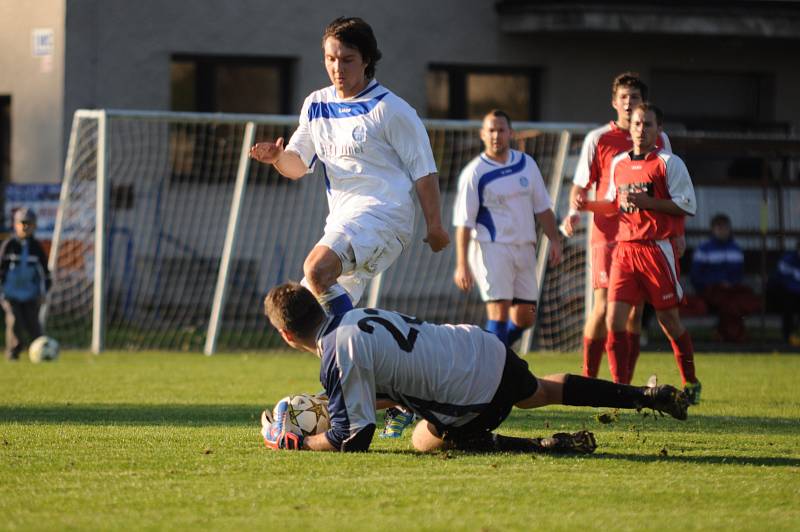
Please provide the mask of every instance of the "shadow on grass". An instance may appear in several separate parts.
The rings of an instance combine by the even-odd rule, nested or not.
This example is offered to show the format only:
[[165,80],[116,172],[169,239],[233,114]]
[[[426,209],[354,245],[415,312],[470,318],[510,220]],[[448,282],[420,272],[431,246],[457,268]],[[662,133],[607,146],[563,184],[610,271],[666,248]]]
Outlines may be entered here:
[[258,423],[262,407],[242,404],[236,405],[122,404],[59,404],[51,405],[0,406],[0,423],[12,422],[38,424],[95,424],[189,426],[240,426]]
[[625,460],[642,463],[681,463],[727,465],[748,465],[770,467],[800,467],[800,459],[780,457],[761,457],[728,455],[710,456],[700,456],[672,455],[663,456],[659,455],[617,454],[598,453],[584,458],[602,459]]
[[553,429],[585,430],[596,430],[602,427],[619,430],[635,430],[644,431],[655,430],[667,432],[700,432],[710,434],[756,434],[760,435],[779,434],[800,435],[800,428],[796,418],[744,416],[722,416],[695,414],[690,410],[689,419],[683,422],[648,411],[637,413],[632,410],[620,410],[617,420],[606,424],[598,422],[598,413],[613,413],[612,409],[575,410],[571,411],[540,409],[524,411],[515,410],[501,426],[500,431],[504,429],[545,431]]

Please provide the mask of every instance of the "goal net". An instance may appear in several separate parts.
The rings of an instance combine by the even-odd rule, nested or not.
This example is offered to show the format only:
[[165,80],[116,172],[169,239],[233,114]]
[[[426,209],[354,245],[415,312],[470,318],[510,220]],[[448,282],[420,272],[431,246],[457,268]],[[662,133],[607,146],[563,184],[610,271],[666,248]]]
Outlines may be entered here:
[[[269,288],[283,281],[301,279],[304,257],[321,236],[327,211],[326,191],[320,170],[295,182],[280,177],[271,166],[250,162],[246,150],[255,142],[289,136],[296,126],[296,117],[117,111],[78,111],[74,119],[50,262],[54,280],[46,311],[46,330],[67,346],[133,350],[154,349],[206,351],[279,347],[281,341],[263,317],[263,299]],[[452,247],[434,255],[423,242],[425,221],[418,211],[415,240],[392,267],[374,282],[360,302],[410,313],[432,322],[484,323],[484,307],[476,291],[462,295],[451,281],[456,259]],[[539,321],[531,344],[541,349],[575,349],[579,344],[584,308],[584,244],[578,236],[568,241],[564,264],[554,269],[542,269]],[[516,147],[534,156],[552,192],[558,193],[562,180],[570,178],[583,128],[555,124],[517,123]],[[458,176],[462,168],[481,151],[478,122],[426,121],[440,174],[444,223],[450,223]],[[570,188],[567,184],[558,195],[560,203]]]

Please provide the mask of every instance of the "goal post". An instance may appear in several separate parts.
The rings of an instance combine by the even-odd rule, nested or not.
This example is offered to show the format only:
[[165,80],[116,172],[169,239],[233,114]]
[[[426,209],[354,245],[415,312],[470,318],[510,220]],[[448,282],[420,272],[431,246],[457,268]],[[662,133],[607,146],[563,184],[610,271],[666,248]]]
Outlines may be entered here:
[[[297,182],[280,177],[270,165],[251,164],[247,150],[255,142],[289,136],[298,123],[295,116],[244,115],[104,110],[75,112],[50,262],[54,281],[46,309],[47,331],[67,346],[93,349],[216,351],[280,347],[282,342],[263,317],[263,298],[270,287],[283,281],[300,279],[305,256],[321,236],[328,207],[322,167]],[[371,284],[361,303],[395,309],[433,322],[484,323],[484,307],[476,290],[466,295],[457,290],[451,279],[456,260],[452,248],[434,255],[424,242],[424,219],[418,211],[413,242],[393,266]],[[577,153],[575,141],[592,126],[582,124],[516,123],[516,147],[535,157],[555,201],[564,203],[558,188]],[[445,225],[450,223],[458,178],[463,167],[482,151],[479,121],[426,120],[427,127],[439,171]],[[541,265],[542,312],[549,308],[544,298],[550,283],[581,279],[581,287],[571,287],[567,292],[583,291],[583,271],[553,276]],[[556,344],[537,327],[527,342],[551,348]],[[540,259],[547,256],[546,245],[540,245]]]

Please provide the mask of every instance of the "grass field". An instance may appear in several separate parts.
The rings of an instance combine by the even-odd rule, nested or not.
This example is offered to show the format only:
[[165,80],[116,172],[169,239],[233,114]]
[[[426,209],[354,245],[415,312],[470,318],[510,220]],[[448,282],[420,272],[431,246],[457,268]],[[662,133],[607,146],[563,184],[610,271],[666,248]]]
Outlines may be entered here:
[[[265,449],[258,434],[260,410],[286,394],[319,389],[317,360],[306,354],[236,354],[211,357],[166,353],[110,353],[97,357],[73,351],[52,364],[0,363],[0,530],[147,529],[361,530],[366,529],[409,530],[660,529],[745,529],[800,530],[800,356],[783,354],[746,355],[700,354],[696,364],[704,384],[703,405],[692,409],[687,422],[623,412],[616,423],[602,424],[595,419],[599,410],[562,407],[513,412],[501,432],[520,435],[539,435],[585,427],[597,433],[598,453],[589,457],[441,454],[422,456],[412,453],[409,436],[389,443],[376,438],[370,454],[275,452]],[[643,353],[637,381],[656,371],[663,381],[678,379],[671,355]],[[577,355],[529,355],[536,374],[577,369],[580,363]]]

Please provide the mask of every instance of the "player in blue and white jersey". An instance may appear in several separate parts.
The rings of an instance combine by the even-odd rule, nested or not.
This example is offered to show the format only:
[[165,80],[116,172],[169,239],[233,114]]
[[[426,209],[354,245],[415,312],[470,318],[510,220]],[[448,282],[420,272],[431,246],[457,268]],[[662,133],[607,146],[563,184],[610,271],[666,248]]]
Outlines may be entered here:
[[374,79],[376,63],[381,57],[372,29],[360,18],[338,18],[328,25],[322,39],[325,67],[333,85],[310,93],[303,105],[298,126],[284,150],[284,138],[251,147],[251,157],[274,166],[285,178],[298,179],[322,163],[328,195],[329,213],[322,238],[307,256],[304,265],[305,283],[330,313],[349,311],[360,298],[368,281],[393,263],[412,238],[415,210],[410,190],[415,189],[427,224],[426,241],[435,253],[447,246],[450,239],[441,222],[438,176],[427,132],[413,108]]
[[331,427],[326,433],[304,437],[286,430],[286,414],[280,416],[281,404],[277,405],[278,416],[273,420],[265,420],[262,431],[266,444],[276,449],[294,449],[364,451],[369,448],[376,425],[376,409],[397,405],[405,406],[423,419],[415,428],[412,438],[413,446],[420,451],[431,451],[447,446],[465,450],[547,452],[593,452],[596,446],[593,435],[587,431],[557,434],[550,438],[516,438],[496,435],[491,432],[508,416],[513,406],[531,408],[552,404],[625,408],[651,408],[666,412],[678,419],[686,419],[688,404],[684,393],[670,386],[636,387],[567,374],[552,375],[537,379],[528,369],[528,365],[494,335],[472,325],[434,325],[415,318],[380,309],[356,309],[340,315],[326,315],[312,293],[297,283],[287,283],[271,289],[265,301],[265,314],[290,346],[316,354],[321,360],[320,380],[328,396]]
[[512,128],[509,116],[501,110],[492,110],[484,118],[480,134],[485,150],[461,171],[452,224],[456,227],[456,248],[457,262],[453,281],[465,293],[477,283],[483,300],[486,304],[487,320],[486,328],[497,335],[503,342],[511,346],[534,321],[539,291],[536,276],[536,223],[540,224],[550,240],[550,264],[557,265],[561,258],[561,241],[551,200],[536,162],[527,154],[511,149]]

